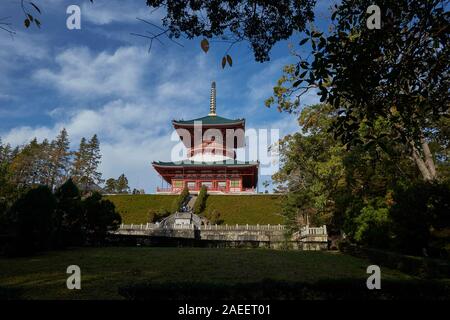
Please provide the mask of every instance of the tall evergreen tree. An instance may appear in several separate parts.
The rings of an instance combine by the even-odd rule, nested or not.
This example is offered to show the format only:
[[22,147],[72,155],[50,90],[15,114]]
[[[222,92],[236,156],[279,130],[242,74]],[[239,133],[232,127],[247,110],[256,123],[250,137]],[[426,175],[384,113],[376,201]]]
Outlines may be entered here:
[[88,157],[86,174],[87,180],[90,184],[99,184],[103,182],[101,172],[98,171],[98,167],[101,162],[100,143],[96,134],[89,140],[87,147],[87,151]]
[[100,147],[100,143],[96,134],[88,141],[83,137],[80,143],[79,150],[75,154],[75,158],[72,170],[72,176],[75,182],[80,186],[82,190],[87,190],[93,186],[93,185],[102,183],[103,181],[101,177],[102,175],[98,170],[98,166],[101,161]]
[[116,193],[117,188],[116,187],[117,183],[116,179],[112,178],[110,178],[106,180],[105,186],[105,190],[106,192],[111,194]]
[[124,194],[125,194],[129,193],[129,189],[128,180],[124,174],[121,174],[117,180],[116,185],[116,189],[117,193]]
[[71,172],[71,175],[74,181],[75,182],[80,185],[80,184],[84,183],[84,178],[86,170],[87,164],[87,144],[86,140],[83,136],[80,142],[78,150],[73,154],[75,155],[74,159]]
[[49,185],[52,190],[57,186],[62,184],[66,178],[70,167],[70,160],[71,153],[69,149],[69,144],[68,133],[64,127],[56,138],[51,144],[50,156],[50,160],[51,168],[49,176]]

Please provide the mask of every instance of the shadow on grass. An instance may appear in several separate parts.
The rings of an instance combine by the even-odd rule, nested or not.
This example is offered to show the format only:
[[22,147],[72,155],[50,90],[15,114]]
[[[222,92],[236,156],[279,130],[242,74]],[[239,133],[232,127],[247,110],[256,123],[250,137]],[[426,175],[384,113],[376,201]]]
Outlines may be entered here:
[[144,282],[130,284],[119,288],[119,294],[127,299],[134,300],[250,300],[450,300],[450,283],[427,280],[411,280],[405,281],[383,280],[381,290],[367,290],[365,280],[343,279],[340,280],[329,280],[312,283],[291,282],[270,280],[264,280],[260,282],[234,284],[218,283],[186,282]]
[[17,300],[22,299],[23,290],[19,288],[15,288],[3,287],[0,286],[0,301],[9,300]]

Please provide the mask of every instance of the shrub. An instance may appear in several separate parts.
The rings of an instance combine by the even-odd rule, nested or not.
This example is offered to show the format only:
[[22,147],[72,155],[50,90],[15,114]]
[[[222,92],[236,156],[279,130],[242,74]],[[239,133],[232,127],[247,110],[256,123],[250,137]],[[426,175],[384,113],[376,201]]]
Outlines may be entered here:
[[361,214],[355,218],[356,231],[355,232],[354,237],[357,242],[364,245],[375,247],[385,247],[389,244],[390,230],[389,209],[384,207],[380,208],[376,208],[372,205],[368,205],[361,210]]
[[397,190],[394,195],[394,204],[390,211],[390,215],[393,222],[393,229],[395,236],[395,244],[397,249],[403,252],[413,254],[422,254],[423,248],[428,248],[431,237],[431,229],[442,229],[450,227],[450,191],[449,186],[443,183],[431,182],[422,182],[415,185]]
[[54,226],[53,245],[57,247],[62,247],[70,245],[79,245],[83,244],[82,226],[83,224],[83,213],[81,205],[80,194],[79,190],[75,183],[70,179],[69,179],[55,191],[55,196],[57,204],[54,217]]
[[195,203],[194,206],[194,213],[198,215],[204,211],[206,205],[207,193],[207,188],[204,186],[202,186]]
[[17,199],[10,209],[10,221],[12,229],[12,241],[9,254],[16,255],[26,255],[41,250],[50,248],[50,242],[53,229],[52,219],[56,204],[55,198],[50,190],[47,186],[40,186],[30,190]]
[[121,217],[115,210],[114,204],[108,200],[103,200],[101,194],[94,192],[93,194],[84,200],[82,204],[85,218],[84,230],[90,243],[98,243],[103,241],[109,231],[117,230],[121,222]]
[[173,212],[177,212],[181,210],[182,206],[184,205],[187,200],[189,196],[189,190],[186,186],[176,199],[175,198],[172,209]]

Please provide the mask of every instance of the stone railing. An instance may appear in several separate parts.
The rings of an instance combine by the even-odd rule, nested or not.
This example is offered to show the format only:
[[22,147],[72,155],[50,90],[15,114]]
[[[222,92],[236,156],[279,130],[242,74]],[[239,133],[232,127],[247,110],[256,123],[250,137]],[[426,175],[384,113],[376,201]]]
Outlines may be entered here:
[[237,224],[235,225],[216,225],[218,224],[213,225],[209,224],[210,225],[203,225],[198,229],[203,230],[214,230],[225,231],[227,230],[234,231],[277,231],[284,230],[285,226],[280,224],[276,225],[269,225],[271,224],[264,225],[260,224],[254,225],[248,225],[250,224],[242,225]]
[[[278,231],[285,230],[285,226],[280,224],[276,225],[264,224],[248,225],[250,224],[240,225],[239,224],[233,225],[219,225],[215,224],[201,225],[200,227],[196,227],[192,224],[188,225],[182,224],[174,224],[170,227],[161,225],[156,223],[149,223],[145,224],[121,224],[118,230],[137,230],[135,231],[144,230],[164,229],[185,230],[190,230],[195,229],[209,231],[209,230],[228,231]],[[309,228],[309,230],[319,229],[321,228]]]

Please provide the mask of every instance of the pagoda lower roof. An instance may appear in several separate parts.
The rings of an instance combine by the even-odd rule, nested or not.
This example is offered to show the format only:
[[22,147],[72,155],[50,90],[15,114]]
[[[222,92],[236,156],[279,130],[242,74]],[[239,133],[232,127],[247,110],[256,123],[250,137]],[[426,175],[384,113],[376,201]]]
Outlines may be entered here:
[[245,119],[228,119],[223,117],[217,116],[206,116],[200,118],[189,120],[174,120],[172,121],[173,125],[186,126],[191,126],[195,124],[195,122],[202,122],[202,125],[242,125],[245,123]]
[[205,162],[194,161],[188,160],[176,162],[168,162],[156,161],[151,163],[155,166],[166,167],[206,167],[221,166],[232,167],[255,166],[259,165],[259,161],[247,161],[227,160],[223,161]]

